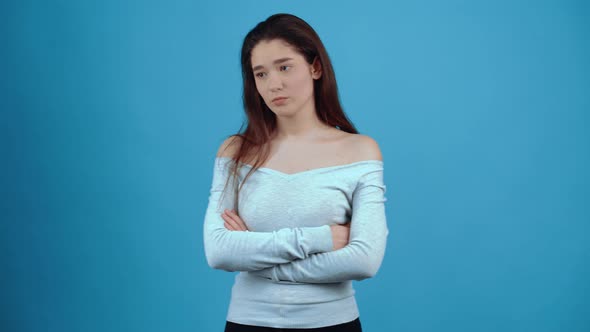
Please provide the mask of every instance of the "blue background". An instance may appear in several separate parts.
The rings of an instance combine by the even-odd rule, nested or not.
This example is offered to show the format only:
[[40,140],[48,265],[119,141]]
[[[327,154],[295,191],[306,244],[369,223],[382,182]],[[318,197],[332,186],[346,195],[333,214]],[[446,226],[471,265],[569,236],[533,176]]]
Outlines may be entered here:
[[386,167],[388,225],[391,231],[384,263],[376,278],[355,283],[364,331],[590,331],[590,133],[590,8],[586,1],[245,1],[208,3],[196,1],[21,1],[3,1],[0,6],[1,56],[0,73],[2,151],[0,249],[0,331],[222,331],[234,274],[208,268],[202,247],[202,225],[210,186],[215,152],[225,137],[238,131],[242,121],[239,51],[243,37],[256,23],[277,12],[294,13],[312,24],[324,42],[334,63],[344,108],[359,130],[379,141]]

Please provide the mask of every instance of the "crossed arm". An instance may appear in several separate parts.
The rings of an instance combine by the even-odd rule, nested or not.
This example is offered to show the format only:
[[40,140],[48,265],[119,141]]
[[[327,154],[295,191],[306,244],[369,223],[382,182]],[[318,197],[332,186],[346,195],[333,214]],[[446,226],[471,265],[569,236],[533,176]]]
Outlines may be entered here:
[[213,268],[229,271],[251,271],[260,270],[296,260],[304,259],[315,253],[327,252],[333,250],[332,233],[329,225],[315,227],[285,228],[271,232],[260,232],[232,231],[226,228],[222,216],[222,211],[233,208],[233,188],[229,188],[223,200],[222,194],[227,176],[227,168],[216,160],[209,200],[203,229],[205,254],[209,265]]
[[[377,273],[383,259],[388,233],[384,208],[385,196],[385,187],[382,183],[382,171],[378,170],[367,174],[362,178],[353,195],[353,214],[351,223],[349,243],[343,249],[313,254],[303,259],[294,260],[288,263],[284,263],[260,270],[249,272],[255,275],[277,281],[284,281],[310,283],[329,283],[350,280],[361,280],[372,277]],[[226,222],[226,227],[237,231],[245,229],[245,225],[236,214],[230,212],[222,216]]]
[[[334,225],[328,226],[283,229],[273,232],[248,232],[245,224],[238,215],[231,211],[232,205],[219,202],[219,196],[223,188],[221,181],[224,175],[219,168],[215,170],[209,205],[207,212],[204,231],[206,256],[211,267],[231,271],[244,271],[276,281],[284,281],[314,283],[326,283],[350,280],[360,280],[374,276],[381,264],[384,254],[388,231],[385,218],[384,203],[385,188],[382,177],[382,167],[366,174],[360,180],[353,194],[353,209],[349,238],[348,230],[338,229]],[[234,202],[231,196],[228,202]]]

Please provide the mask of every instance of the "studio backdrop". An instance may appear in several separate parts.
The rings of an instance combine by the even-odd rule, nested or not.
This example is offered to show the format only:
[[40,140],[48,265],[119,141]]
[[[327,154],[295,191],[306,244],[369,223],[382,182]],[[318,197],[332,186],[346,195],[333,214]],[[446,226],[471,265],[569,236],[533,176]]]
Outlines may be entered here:
[[222,331],[235,273],[210,269],[204,256],[202,229],[217,149],[224,139],[238,131],[244,120],[239,52],[245,33],[273,13],[293,13],[311,24],[324,42],[334,66],[344,110],[361,133],[375,138],[383,152],[389,234],[385,258],[376,277],[354,283],[364,331],[497,331],[590,331],[590,190],[590,44],[590,8],[585,1],[267,1],[199,1],[193,0],[143,1],[6,1],[0,3],[0,91],[2,147],[0,246],[0,331]]

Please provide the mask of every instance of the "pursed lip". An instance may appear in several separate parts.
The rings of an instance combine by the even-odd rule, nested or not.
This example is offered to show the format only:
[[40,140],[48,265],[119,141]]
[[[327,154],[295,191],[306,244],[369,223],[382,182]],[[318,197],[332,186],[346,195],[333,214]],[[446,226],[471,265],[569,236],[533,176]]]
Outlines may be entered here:
[[288,97],[277,97],[273,99],[272,98],[272,102],[274,102],[278,100],[285,99]]

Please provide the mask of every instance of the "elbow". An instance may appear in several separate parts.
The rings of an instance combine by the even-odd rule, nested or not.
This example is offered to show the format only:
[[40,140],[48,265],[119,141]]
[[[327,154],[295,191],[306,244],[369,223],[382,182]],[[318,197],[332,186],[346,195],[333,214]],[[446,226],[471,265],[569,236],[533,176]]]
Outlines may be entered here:
[[233,262],[225,255],[221,252],[214,250],[207,250],[205,252],[208,265],[213,269],[222,270],[230,272],[236,271],[233,267]]
[[377,262],[370,258],[364,257],[365,258],[358,260],[353,279],[359,281],[375,277],[380,267],[380,262]]
[[354,275],[352,279],[358,281],[375,277],[377,274],[382,264],[384,258],[387,238],[389,232],[386,228],[382,236],[375,238],[371,241],[352,240],[349,244],[353,249],[351,251],[355,257],[354,262],[355,267],[354,270]]
[[380,250],[376,250],[369,246],[364,245],[357,242],[352,245],[356,247],[355,253],[356,253],[354,261],[353,275],[352,279],[358,281],[375,277],[382,263],[384,255],[384,251]]
[[219,257],[219,255],[206,251],[206,256],[207,262],[210,267],[214,269],[222,269],[223,264],[223,260]]
[[207,255],[207,262],[209,266],[213,269],[223,269],[224,265],[222,261],[218,257]]
[[224,237],[226,233],[224,228],[210,233],[205,230],[204,245],[204,250],[207,262],[210,267],[214,269],[232,272],[236,270],[237,263],[236,258],[231,255],[231,252],[225,249],[227,246]]

